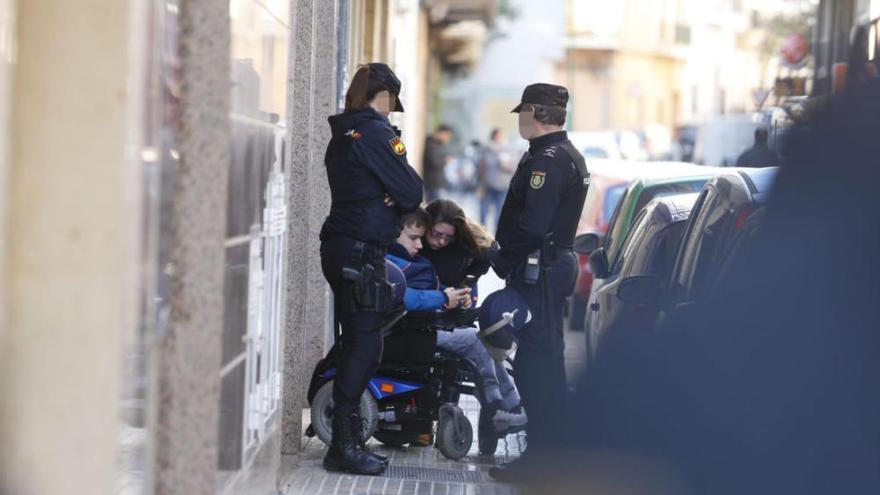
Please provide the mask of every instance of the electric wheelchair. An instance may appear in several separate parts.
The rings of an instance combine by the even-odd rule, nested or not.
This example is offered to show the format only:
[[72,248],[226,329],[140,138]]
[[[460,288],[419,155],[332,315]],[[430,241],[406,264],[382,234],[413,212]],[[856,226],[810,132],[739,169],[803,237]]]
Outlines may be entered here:
[[[456,461],[468,454],[473,441],[473,426],[458,404],[461,394],[474,396],[482,404],[486,404],[475,364],[466,359],[437,350],[436,332],[474,326],[477,316],[476,309],[459,309],[444,311],[407,312],[401,309],[396,312],[385,326],[385,348],[381,365],[361,397],[361,413],[363,420],[362,438],[366,441],[372,436],[385,445],[403,446],[422,434],[431,432],[436,421],[435,445],[445,457]],[[311,423],[305,432],[309,437],[316,436],[328,446],[332,437],[333,381],[336,370],[336,344],[317,365],[312,376],[307,396],[311,411]],[[484,455],[495,454],[499,437],[494,431],[479,431],[479,452]]]

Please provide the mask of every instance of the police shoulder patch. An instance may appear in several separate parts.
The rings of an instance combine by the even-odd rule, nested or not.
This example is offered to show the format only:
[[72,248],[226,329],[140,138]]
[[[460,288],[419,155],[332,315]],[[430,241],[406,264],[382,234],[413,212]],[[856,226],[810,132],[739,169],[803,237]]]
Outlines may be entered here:
[[399,137],[395,137],[389,141],[393,152],[398,155],[401,156],[405,154],[406,150],[405,146]]
[[545,182],[546,172],[540,171],[533,171],[531,177],[530,182],[530,186],[534,189],[538,189],[542,188]]

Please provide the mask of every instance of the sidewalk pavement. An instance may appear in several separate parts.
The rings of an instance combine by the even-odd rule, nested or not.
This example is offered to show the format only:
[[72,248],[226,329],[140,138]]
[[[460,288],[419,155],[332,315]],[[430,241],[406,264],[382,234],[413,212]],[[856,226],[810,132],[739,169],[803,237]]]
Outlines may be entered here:
[[[460,461],[451,461],[442,456],[438,450],[432,447],[388,448],[371,439],[369,446],[380,453],[390,456],[392,463],[384,475],[379,477],[357,476],[326,472],[321,465],[327,447],[316,437],[305,439],[303,452],[294,467],[282,476],[280,486],[282,495],[365,494],[371,495],[386,494],[435,494],[439,495],[518,494],[517,490],[512,486],[494,482],[488,475],[488,468],[515,459],[526,446],[525,433],[510,435],[500,441],[494,456],[479,456],[476,442],[479,406],[473,397],[462,395],[460,406],[473,424],[475,440],[469,454]],[[585,344],[583,332],[566,332],[566,361],[570,383],[575,380],[584,361]],[[308,425],[310,421],[308,410],[304,415],[303,424]]]
[[[329,473],[321,465],[327,447],[316,437],[306,439],[303,451],[296,466],[282,477],[280,486],[284,495],[365,494],[371,495],[388,494],[446,494],[450,495],[503,494],[517,494],[516,490],[511,486],[494,482],[488,475],[488,468],[516,458],[525,446],[525,435],[521,433],[509,435],[500,441],[494,456],[479,456],[476,442],[479,406],[475,399],[463,395],[460,405],[474,427],[474,442],[468,455],[460,461],[447,460],[435,447],[415,447],[393,448],[387,447],[371,439],[369,446],[378,452],[390,456],[391,463],[383,476],[376,477]],[[307,411],[303,424],[310,424]]]

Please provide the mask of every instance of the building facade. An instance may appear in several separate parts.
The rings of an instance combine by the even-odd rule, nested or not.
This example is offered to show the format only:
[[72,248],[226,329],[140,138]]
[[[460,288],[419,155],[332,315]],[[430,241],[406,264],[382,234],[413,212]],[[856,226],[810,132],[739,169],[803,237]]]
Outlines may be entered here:
[[568,0],[568,32],[565,61],[558,65],[557,78],[574,89],[572,130],[592,130],[640,128],[650,124],[659,124],[671,130],[678,125],[700,122],[713,115],[754,110],[752,91],[768,87],[775,71],[759,56],[760,32],[752,21],[757,8],[748,2],[672,0],[659,1],[631,0],[609,4],[602,2]]
[[0,318],[0,485],[2,493],[153,494],[270,493],[301,446],[306,389],[314,364],[332,344],[331,295],[320,271],[317,235],[330,206],[323,154],[330,135],[326,117],[339,111],[348,80],[360,63],[385,61],[400,74],[407,113],[393,117],[403,129],[414,165],[419,166],[421,142],[432,119],[433,94],[449,57],[472,45],[473,23],[491,23],[496,2],[393,0],[86,0],[0,0]]

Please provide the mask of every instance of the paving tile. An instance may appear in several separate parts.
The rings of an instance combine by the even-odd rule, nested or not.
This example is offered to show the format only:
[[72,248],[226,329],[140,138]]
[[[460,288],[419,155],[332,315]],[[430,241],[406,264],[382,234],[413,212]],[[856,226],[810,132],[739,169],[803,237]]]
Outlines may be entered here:
[[[506,462],[518,456],[525,445],[524,434],[518,433],[501,440],[494,456],[479,456],[476,438],[467,456],[458,462],[447,459],[434,447],[417,447],[395,448],[387,447],[371,439],[369,446],[376,451],[390,457],[391,465],[412,468],[409,472],[416,473],[420,479],[404,479],[385,477],[354,476],[336,473],[328,473],[321,467],[321,461],[326,451],[326,446],[316,438],[304,438],[304,448],[297,466],[282,476],[284,495],[362,494],[375,495],[418,495],[513,494],[517,493],[512,487],[492,481],[487,472],[490,467]],[[473,397],[463,396],[460,405],[474,426],[478,422],[479,405]],[[427,481],[426,478],[444,476],[469,477],[480,481],[462,483],[439,480]],[[304,416],[304,425],[310,421],[307,410]]]

